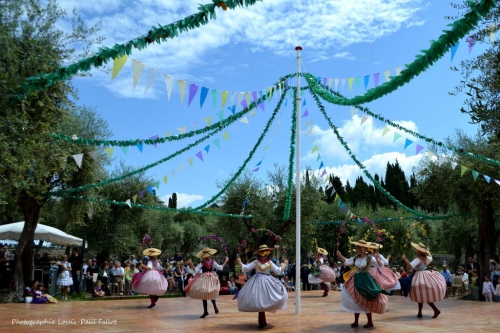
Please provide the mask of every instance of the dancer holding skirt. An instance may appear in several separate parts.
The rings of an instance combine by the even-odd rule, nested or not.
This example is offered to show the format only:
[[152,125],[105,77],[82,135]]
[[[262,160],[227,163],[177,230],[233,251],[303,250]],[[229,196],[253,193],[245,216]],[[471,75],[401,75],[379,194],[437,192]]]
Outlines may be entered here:
[[322,298],[328,296],[329,289],[325,282],[334,282],[336,279],[336,275],[332,268],[327,265],[325,256],[329,253],[324,249],[319,247],[317,249],[316,266],[314,270],[309,274],[308,278],[308,282],[312,284],[318,283],[322,288],[324,292]]
[[160,263],[156,258],[161,254],[161,250],[153,248],[148,248],[143,251],[143,255],[148,256],[148,262],[146,266],[141,260],[139,267],[142,270],[138,273],[132,274],[132,280],[131,285],[134,292],[149,295],[151,303],[148,308],[154,307],[159,298],[159,295],[163,294],[167,291],[168,285],[168,280],[164,277]]

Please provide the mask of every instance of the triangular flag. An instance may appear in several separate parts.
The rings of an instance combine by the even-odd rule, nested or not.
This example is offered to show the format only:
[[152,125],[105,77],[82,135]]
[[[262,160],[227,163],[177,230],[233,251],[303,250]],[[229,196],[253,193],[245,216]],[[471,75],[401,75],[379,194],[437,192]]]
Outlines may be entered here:
[[229,135],[227,131],[223,133],[222,136],[227,140],[229,140]]
[[262,162],[262,160],[258,162],[255,166],[260,166]]
[[308,112],[307,108],[303,114],[302,113],[302,118],[306,117],[307,115],[308,117]]
[[141,141],[139,142],[137,142],[136,145],[142,154],[143,150],[143,146],[145,144]]
[[316,161],[320,160],[321,158],[321,156],[318,152],[317,160]]
[[128,150],[128,146],[120,146],[121,149],[125,156],[126,155],[127,155]]
[[196,95],[198,90],[199,86],[195,84],[190,84],[189,89],[188,106],[189,107],[192,101]]
[[171,76],[165,73],[164,78],[166,84],[167,90],[168,102],[170,99],[173,86],[174,78],[174,77]]
[[179,170],[182,172],[184,169],[184,164],[183,164],[179,166]]
[[204,149],[208,154],[210,147],[210,145],[207,145]]
[[258,98],[257,93],[258,92],[254,91],[253,90],[252,95],[255,106],[259,105],[258,104]]
[[222,107],[221,107],[223,110],[227,102],[228,95],[228,91],[227,90],[223,90],[221,95],[222,97]]
[[324,169],[321,175],[322,176],[326,175],[327,174],[326,169]]
[[244,117],[242,117],[244,118],[239,121],[243,123],[249,124],[249,123],[246,116]]
[[357,112],[358,110],[353,106],[351,106],[351,116],[354,116]]
[[496,29],[497,24],[495,23],[494,23],[488,27],[489,33],[489,37],[490,43],[493,43],[495,39]]
[[349,92],[352,88],[353,82],[354,82],[354,78],[348,78],[348,86]]
[[355,80],[356,90],[358,90],[361,82],[361,77],[356,77]]
[[254,117],[255,113],[255,109],[252,109],[249,113],[251,117]]
[[320,169],[324,167],[324,163],[322,161],[318,169]]
[[477,171],[473,170],[471,170],[474,181],[476,181],[477,178],[479,174]]
[[335,85],[335,90],[338,90],[338,87],[339,79],[337,78],[334,79]]
[[153,186],[151,185],[147,187],[148,192],[152,195],[154,194],[153,191]]
[[167,186],[168,182],[168,175],[166,175],[162,178],[164,182]]
[[374,75],[373,73],[374,81],[374,86],[377,87],[379,83],[380,73],[375,73]]
[[142,198],[143,198],[143,197],[145,193],[144,189],[143,191],[142,189],[139,193],[139,197]]
[[158,190],[160,186],[160,181],[156,181],[155,184],[155,186]]
[[[93,159],[93,160],[97,161],[98,157],[98,151],[93,151],[89,152],[89,153]],[[127,146],[126,148],[128,148]]]
[[177,81],[180,94],[181,104],[183,104],[185,93],[187,82],[184,80],[179,80]]
[[390,131],[389,127],[385,126],[383,129],[382,137]]
[[497,183],[500,187],[500,180],[494,179],[495,183]]
[[83,158],[83,153],[81,154],[72,155],[79,168],[81,167]]
[[306,99],[304,99],[302,105],[303,106],[307,105],[306,104]]
[[187,126],[185,126],[181,127],[177,128],[177,129],[181,134],[185,134],[187,129]]
[[461,176],[463,176],[463,174],[469,169],[465,166],[461,165]]
[[200,150],[197,154],[196,152],[196,157],[198,157],[202,162],[203,160],[203,156],[201,151]]
[[370,75],[366,75],[365,77],[364,75],[364,86],[365,90],[366,90],[369,83],[369,81]]
[[404,149],[405,149],[413,143],[411,140],[407,139],[405,141]]
[[258,167],[256,168],[250,172],[255,172],[259,171],[260,167]]
[[212,117],[211,115],[206,117],[205,116],[204,120],[208,126],[212,125]]
[[[160,136],[156,135],[154,136],[153,136],[148,139],[153,140],[154,140],[158,138]],[[157,143],[156,142],[153,144],[155,148],[157,147]]]
[[[265,101],[262,101],[259,105],[258,107],[262,110],[265,111]],[[233,107],[234,109],[234,106]],[[233,113],[234,115],[234,112]]]
[[457,50],[460,43],[458,41],[456,44],[451,47],[451,60],[452,62],[455,55]]
[[444,156],[440,155],[438,159],[438,166],[440,166],[444,163],[446,162],[446,158]]
[[391,72],[390,70],[386,70],[385,72],[384,70],[385,81],[388,82],[390,81],[390,76]]
[[484,175],[483,176],[487,183],[490,183],[490,179],[492,179],[488,176]]
[[146,65],[134,59],[132,61],[133,80],[133,88],[134,90],[139,80],[143,70],[145,66]]
[[237,95],[237,101],[236,105],[239,106],[240,106],[243,98],[243,92],[238,92]]
[[215,139],[213,142],[219,149],[220,147],[220,143],[219,138]]
[[135,203],[136,203],[137,197],[137,195],[134,195],[132,198],[132,202]]
[[328,89],[331,89],[333,81],[333,78],[328,78],[328,82],[327,80],[328,84]]
[[249,107],[250,105],[250,92],[246,92],[245,94],[245,98],[246,106],[244,107]]
[[200,108],[202,108],[206,99],[209,89],[205,87],[202,87],[200,93]]
[[155,69],[151,68],[150,67],[147,73],[145,88],[144,93],[145,95],[153,85],[157,78],[158,73]]
[[223,120],[224,114],[224,110],[222,110],[216,113],[219,119],[219,120]]
[[451,162],[451,165],[452,169],[455,169],[457,165],[457,163],[455,162]]
[[393,143],[397,141],[401,136],[399,133],[395,132],[394,135]]
[[108,148],[104,148],[104,150],[110,159],[111,158],[112,158],[114,150],[114,147],[106,147]]
[[422,146],[418,144],[417,143],[416,151],[416,155],[418,155],[421,151],[423,148],[423,146]]
[[193,164],[193,160],[194,162],[193,157],[189,158],[187,161],[188,163],[192,168]]
[[336,195],[336,190],[334,189],[332,189],[332,191],[330,195],[331,198],[335,193]]
[[316,145],[311,152],[311,153],[315,153],[313,152],[318,151],[318,146]]
[[236,93],[234,92],[230,92],[229,95],[230,105],[232,106],[236,105],[235,104]]
[[125,203],[131,208],[132,208],[131,204],[131,200],[129,199],[127,199]]
[[267,150],[269,146],[265,146],[267,147],[263,148],[263,151],[266,151]]
[[230,108],[228,108],[234,116],[235,112],[236,114],[236,105],[231,106]]
[[401,73],[402,69],[401,65],[399,68],[398,66],[395,70],[396,74],[396,76],[399,76]]
[[218,92],[218,90],[217,89],[213,89],[211,93],[212,93],[212,97],[213,107],[214,108],[216,107]]
[[361,126],[367,119],[368,121],[368,117],[367,116],[363,114],[361,121]]
[[124,56],[115,58],[113,63],[112,76],[112,80],[114,79],[121,70],[126,62],[129,56],[125,55]]

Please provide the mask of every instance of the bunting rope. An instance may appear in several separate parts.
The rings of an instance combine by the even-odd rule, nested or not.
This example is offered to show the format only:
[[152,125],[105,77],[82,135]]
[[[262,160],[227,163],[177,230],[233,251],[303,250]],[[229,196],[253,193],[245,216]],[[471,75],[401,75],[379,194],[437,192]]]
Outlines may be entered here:
[[190,15],[182,19],[167,25],[151,28],[148,33],[122,44],[115,44],[112,48],[104,47],[99,48],[99,52],[88,58],[79,61],[70,65],[61,67],[51,74],[42,74],[28,78],[22,87],[22,93],[13,97],[21,99],[32,92],[38,90],[45,90],[56,83],[70,78],[80,72],[84,72],[88,71],[92,68],[98,68],[112,59],[127,57],[132,54],[133,47],[139,50],[147,48],[149,44],[156,42],[159,44],[162,42],[166,42],[168,38],[178,37],[180,34],[207,24],[212,20],[216,19],[215,7],[221,7],[224,11],[229,8],[234,10],[237,6],[244,7],[249,7],[262,0],[212,0],[212,4],[199,5],[198,9],[198,13]]
[[[384,222],[402,221],[413,220],[425,221],[426,219],[423,217],[410,216],[412,217],[406,217],[386,218],[375,219],[371,220],[375,223]],[[337,224],[341,224],[345,222],[345,220],[334,220],[336,221],[315,222],[313,222],[313,225],[322,225]],[[443,220],[448,219],[455,217],[456,216],[447,215],[449,216],[444,216]],[[461,214],[464,215],[466,214]]]
[[295,142],[296,130],[297,114],[296,116],[297,108],[297,94],[296,89],[293,89],[293,100],[292,123],[291,129],[290,148],[290,153],[289,158],[287,188],[283,219],[285,221],[289,220],[290,216],[292,196],[293,192],[293,163],[295,155]]
[[222,189],[210,199],[201,205],[193,209],[193,211],[201,210],[209,205],[219,198],[222,194],[226,192],[227,190],[240,175],[243,171],[248,163],[252,158],[255,152],[260,145],[263,139],[269,130],[271,125],[276,117],[277,114],[286,96],[287,88],[286,88],[280,99],[271,117],[268,121],[264,129],[250,153],[241,166]]
[[316,94],[313,93],[311,94],[317,105],[319,109],[324,116],[340,143],[350,156],[351,158],[376,187],[382,193],[390,200],[394,203],[399,207],[415,215],[423,218],[433,220],[437,220],[457,216],[456,214],[453,214],[441,216],[432,216],[424,214],[413,209],[401,203],[398,199],[394,197],[382,187],[378,181],[367,171],[365,166],[358,160],[340,134],[337,127],[333,124],[331,120],[328,116],[326,112],[324,107]]
[[423,72],[430,66],[439,59],[462,38],[471,30],[477,26],[481,18],[487,14],[496,4],[496,0],[482,0],[478,4],[471,0],[467,0],[467,4],[472,9],[464,15],[464,17],[448,25],[453,27],[451,30],[445,30],[438,40],[432,43],[429,49],[420,51],[424,54],[418,54],[415,61],[408,65],[401,71],[400,75],[391,78],[391,80],[375,88],[369,89],[365,94],[349,98],[335,96],[326,90],[317,80],[314,76],[308,73],[303,73],[302,76],[304,76],[310,87],[312,92],[316,93],[329,102],[333,104],[349,106],[350,105],[358,105],[370,102],[394,91],[409,82],[416,76]]

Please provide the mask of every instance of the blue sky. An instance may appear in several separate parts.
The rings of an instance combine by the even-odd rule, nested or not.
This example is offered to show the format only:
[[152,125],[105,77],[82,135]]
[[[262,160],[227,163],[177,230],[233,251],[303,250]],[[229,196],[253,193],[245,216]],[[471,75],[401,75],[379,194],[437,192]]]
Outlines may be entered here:
[[[420,51],[429,47],[430,41],[438,37],[450,22],[443,17],[457,13],[446,1],[404,0],[334,0],[328,1],[266,0],[251,7],[217,12],[217,20],[160,45],[153,45],[146,50],[134,52],[113,82],[110,75],[94,70],[92,77],[76,78],[72,81],[81,93],[79,103],[97,107],[97,112],[107,119],[116,139],[148,138],[155,135],[164,136],[169,130],[178,135],[178,128],[185,126],[188,131],[204,126],[204,118],[212,116],[215,123],[221,107],[221,91],[238,92],[257,91],[271,86],[281,76],[296,71],[295,46],[302,45],[303,69],[317,76],[342,79],[370,75],[369,88],[373,86],[373,73],[380,73],[380,83],[385,82],[384,71],[389,70],[395,76],[395,69],[412,62]],[[254,116],[247,115],[248,124],[239,122],[228,128],[229,141],[220,133],[186,153],[150,170],[148,175],[162,182],[157,194],[166,200],[175,191],[179,196],[179,206],[198,206],[218,192],[217,182],[227,179],[242,163],[255,143],[277,102],[276,96],[263,110],[257,110]],[[449,53],[431,68],[397,91],[365,106],[391,120],[431,138],[442,140],[459,128],[472,135],[478,128],[468,123],[469,119],[459,111],[465,96],[452,97],[448,94],[459,81],[459,74],[450,70],[450,66],[479,53],[482,46],[477,44],[470,55],[464,37],[452,63]],[[144,35],[153,25],[170,23],[196,12],[198,1],[141,1],[125,2],[117,0],[86,1],[60,0],[58,4],[69,10],[75,8],[90,25],[100,21],[106,47]],[[395,162],[396,157],[408,176],[423,154],[415,155],[415,145],[425,143],[418,141],[404,150],[405,137],[414,140],[398,130],[402,137],[393,143],[394,132],[381,136],[385,124],[371,118],[361,124],[361,113],[351,116],[351,108],[325,104],[328,113],[355,154],[368,168],[371,173],[384,174],[387,162]],[[322,160],[328,174],[332,172],[352,184],[360,172],[334,137],[309,95],[305,99],[309,116],[302,118],[302,142],[301,149],[302,169],[309,167],[321,174],[318,168]],[[289,98],[278,125],[276,121],[247,168],[252,170],[262,161],[257,177],[266,178],[266,170],[274,169],[273,164],[288,165],[291,102]],[[188,139],[155,147],[146,145],[142,153],[135,147],[130,147],[126,155],[117,147],[114,152],[115,161],[122,159],[129,165],[141,167],[171,154],[194,140]],[[201,109],[199,91],[189,108],[187,104],[190,83],[219,91],[217,106],[213,107],[210,93]],[[182,104],[176,82],[169,102],[163,74],[187,81],[186,95]],[[137,86],[133,90],[132,58],[146,65]],[[338,91],[350,97],[365,93],[364,84],[349,91],[347,81],[342,89],[339,82]],[[154,68],[157,77],[150,89],[144,94],[149,68]],[[213,142],[218,137],[221,143],[218,149]],[[202,151],[203,163],[195,154]],[[167,186],[161,179],[168,174]],[[208,144],[211,148],[207,154],[204,149]],[[310,119],[311,134],[306,125]],[[231,114],[225,107],[224,116]],[[193,167],[187,161],[193,157]],[[310,153],[316,145],[318,151]]]

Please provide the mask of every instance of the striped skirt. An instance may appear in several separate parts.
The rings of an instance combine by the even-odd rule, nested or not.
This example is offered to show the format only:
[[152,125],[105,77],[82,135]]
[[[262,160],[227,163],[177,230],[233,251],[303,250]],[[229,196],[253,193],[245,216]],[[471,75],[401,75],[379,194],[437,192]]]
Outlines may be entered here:
[[447,286],[445,280],[438,271],[434,271],[424,270],[422,271],[417,271],[414,273],[409,294],[411,300],[415,302],[422,303],[428,303],[439,302],[444,298],[446,291]]
[[394,288],[398,283],[399,282],[397,276],[390,269],[385,267],[379,268],[375,267],[371,267],[370,272],[370,274],[375,280],[382,289],[386,290],[390,290]]
[[321,264],[319,268],[320,269],[320,273],[316,276],[324,282],[332,282],[336,281],[336,275],[332,268],[325,264]]
[[[354,273],[349,280],[344,283],[344,288],[341,295],[341,308],[346,311],[357,313],[363,312],[366,313],[375,313],[382,314],[386,311],[388,300],[387,296],[381,292],[384,292],[369,273]],[[366,291],[371,293],[373,298],[369,300],[362,295],[356,288],[355,284],[359,286],[363,285],[370,289]]]
[[185,288],[185,291],[188,296],[194,299],[205,300],[215,300],[219,295],[220,287],[220,283],[216,273],[206,272],[206,273],[198,274],[191,280]]

